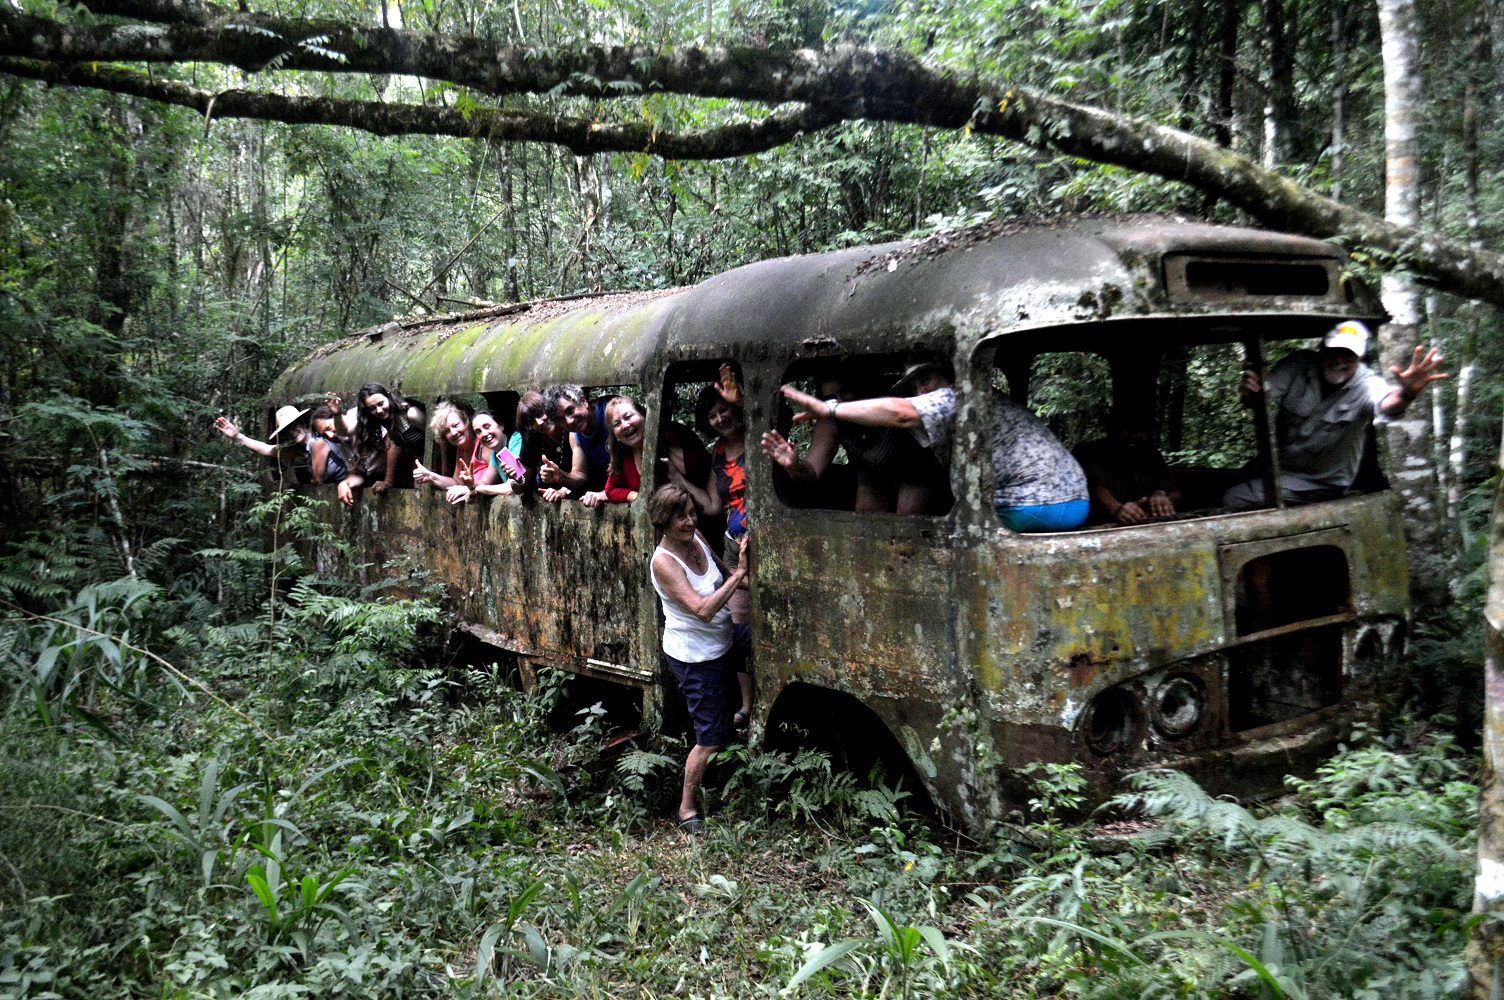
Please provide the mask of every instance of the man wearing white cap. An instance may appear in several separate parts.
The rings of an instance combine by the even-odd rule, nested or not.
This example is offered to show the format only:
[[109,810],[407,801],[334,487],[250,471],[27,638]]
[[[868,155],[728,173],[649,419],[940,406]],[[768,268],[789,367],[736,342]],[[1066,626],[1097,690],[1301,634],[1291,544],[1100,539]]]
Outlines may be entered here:
[[[1360,321],[1341,322],[1325,335],[1320,352],[1302,351],[1280,360],[1267,375],[1267,390],[1271,397],[1279,456],[1281,489],[1287,506],[1341,497],[1349,490],[1359,470],[1369,426],[1399,416],[1431,382],[1449,377],[1438,370],[1443,358],[1436,349],[1417,346],[1408,368],[1390,367],[1399,387],[1395,387],[1361,362],[1369,341],[1369,331]],[[1263,478],[1238,483],[1224,495],[1223,505],[1234,512],[1267,506]],[[1265,386],[1254,372],[1244,372],[1240,389],[1244,405],[1260,405]]]

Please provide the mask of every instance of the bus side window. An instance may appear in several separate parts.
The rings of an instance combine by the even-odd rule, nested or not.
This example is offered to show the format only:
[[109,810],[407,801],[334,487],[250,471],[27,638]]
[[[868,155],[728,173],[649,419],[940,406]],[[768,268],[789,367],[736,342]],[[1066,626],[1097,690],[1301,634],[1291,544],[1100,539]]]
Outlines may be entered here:
[[[1147,429],[1154,419],[1152,380],[1123,378],[1120,365],[1094,351],[1052,351],[1028,357],[999,351],[994,379],[997,386],[1036,415],[1078,462],[1086,476],[1091,506],[1087,526],[1116,523],[1119,509],[1126,515],[1141,508],[1136,503],[1158,487],[1163,461],[1152,448]],[[1122,386],[1150,386],[1150,391],[1125,396]]]
[[[584,386],[586,397],[603,422],[605,451],[608,458],[607,469],[610,465],[609,458],[614,452],[615,440],[610,430],[607,416],[604,412],[604,405],[617,396],[631,399],[641,407],[645,405],[645,397],[640,385],[607,385],[605,386]],[[645,448],[644,461],[648,457]],[[599,488],[604,489],[603,480]],[[643,470],[638,470],[640,477]],[[641,477],[645,480],[650,477]]]
[[418,419],[415,425],[420,434],[418,451],[413,453],[404,453],[392,478],[392,488],[399,490],[414,489],[416,484],[413,478],[414,469],[413,460],[421,460],[426,451],[429,433],[428,424],[429,410],[421,400],[404,399],[407,408],[402,415],[398,432],[405,440],[407,433],[402,427],[413,419],[410,409],[416,408]]
[[[665,374],[663,395],[659,406],[657,439],[644,456],[654,465],[650,476],[642,469],[643,487],[648,491],[671,482],[683,482],[695,498],[701,512],[699,529],[714,550],[721,551],[727,526],[727,513],[709,514],[704,511],[717,482],[712,459],[720,438],[709,424],[709,410],[720,397],[717,391],[722,360],[681,362],[670,365]],[[745,383],[739,363],[728,359],[733,374],[744,395],[742,427],[744,455],[742,466],[751,460],[758,447],[745,423]]]
[[1184,496],[1179,507],[1188,512],[1218,510],[1225,490],[1245,476],[1239,471],[1256,458],[1259,448],[1250,411],[1242,405],[1237,387],[1239,374],[1245,366],[1244,349],[1239,343],[1205,343],[1167,348],[1158,360],[1156,412],[1159,448],[1173,470]]
[[[774,461],[774,483],[779,497],[788,507],[929,516],[945,515],[953,506],[949,467],[907,429],[868,428],[844,421],[793,424],[791,408],[781,398],[776,405],[773,431],[787,441],[796,457],[787,471]],[[830,357],[797,362],[785,372],[781,381],[819,399],[849,401],[893,395],[912,356],[901,354]]]
[[1107,437],[1113,409],[1113,380],[1111,368],[1106,358],[1094,352],[1077,351],[1042,353],[1035,356],[1029,370],[1026,404],[1051,430],[1067,449],[1074,450],[1083,444]]
[[[436,432],[429,427],[429,459],[425,464],[430,470],[445,476],[452,475],[456,466],[455,448],[447,442],[444,432],[444,427],[440,426]],[[479,393],[456,393],[442,396],[426,407],[426,414],[431,418],[436,415],[441,404],[449,401],[472,415],[477,411],[491,408],[487,396]]]

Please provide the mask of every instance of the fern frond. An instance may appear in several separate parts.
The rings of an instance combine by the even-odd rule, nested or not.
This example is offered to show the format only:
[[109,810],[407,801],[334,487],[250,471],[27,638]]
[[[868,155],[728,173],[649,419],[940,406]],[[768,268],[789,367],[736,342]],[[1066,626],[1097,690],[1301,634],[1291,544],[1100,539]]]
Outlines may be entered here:
[[172,549],[182,543],[183,539],[175,537],[165,537],[154,541],[142,547],[136,555],[136,563],[139,571],[149,574],[169,555]]
[[633,749],[622,756],[617,765],[618,773],[624,775],[647,776],[661,769],[672,769],[677,763],[673,758],[641,749]]
[[820,751],[809,749],[804,749],[797,753],[792,762],[792,769],[797,772],[814,773],[828,775],[832,773],[831,761],[829,755]]

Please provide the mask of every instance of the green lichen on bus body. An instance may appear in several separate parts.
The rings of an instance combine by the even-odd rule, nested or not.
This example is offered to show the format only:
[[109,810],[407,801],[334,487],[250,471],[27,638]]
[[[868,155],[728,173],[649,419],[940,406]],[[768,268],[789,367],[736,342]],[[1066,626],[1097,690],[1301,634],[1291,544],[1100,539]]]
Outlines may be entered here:
[[440,322],[419,335],[399,334],[377,338],[357,337],[328,349],[326,354],[290,368],[273,386],[272,397],[282,399],[325,392],[347,392],[368,381],[384,381],[411,397],[431,399],[440,395],[538,388],[552,381],[574,381],[586,384],[620,384],[637,380],[641,367],[657,347],[657,330],[665,311],[673,306],[671,297],[638,302],[595,304],[587,300],[569,311],[536,317],[524,311],[491,323],[473,321],[448,327]]

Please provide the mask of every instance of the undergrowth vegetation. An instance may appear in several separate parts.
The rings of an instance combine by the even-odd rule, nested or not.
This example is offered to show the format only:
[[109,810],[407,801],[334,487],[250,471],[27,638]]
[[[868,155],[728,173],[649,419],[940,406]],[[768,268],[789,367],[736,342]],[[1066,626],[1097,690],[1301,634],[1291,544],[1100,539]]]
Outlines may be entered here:
[[[63,537],[53,547],[14,546],[0,570],[7,622],[0,648],[0,994],[13,997],[738,996],[1430,997],[1456,988],[1468,921],[1476,800],[1472,758],[1435,727],[1365,732],[1277,803],[1256,809],[1213,798],[1176,772],[1146,773],[1089,823],[1078,818],[1083,778],[1073,766],[1037,766],[1032,800],[982,843],[909,813],[907,792],[882,778],[837,772],[822,754],[725,752],[713,767],[710,833],[688,840],[669,824],[685,745],[669,733],[607,749],[609,720],[600,706],[571,706],[565,677],[547,674],[526,694],[499,667],[450,664],[439,653],[443,618],[420,578],[372,593],[319,579],[280,543],[230,599],[214,602],[148,578],[96,581]],[[315,530],[316,520],[276,506],[259,513],[282,536]],[[258,561],[250,551],[214,549],[193,556],[212,569]]]

